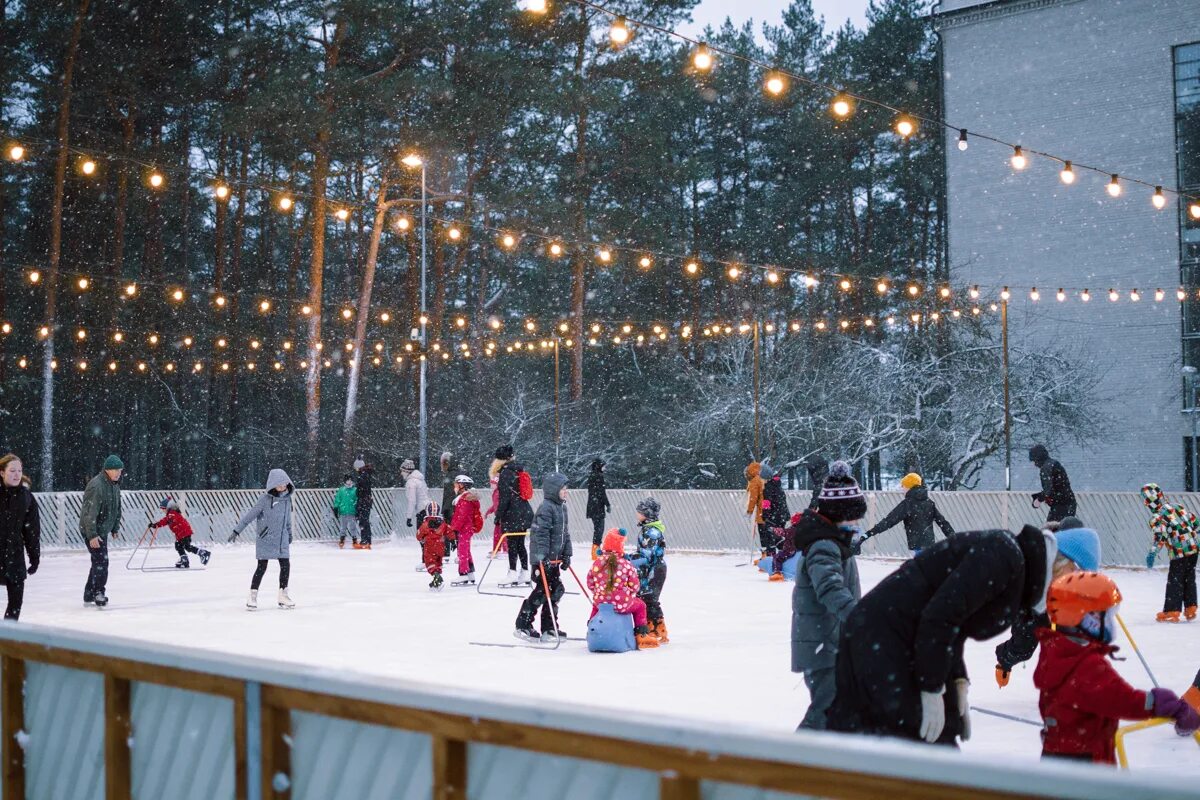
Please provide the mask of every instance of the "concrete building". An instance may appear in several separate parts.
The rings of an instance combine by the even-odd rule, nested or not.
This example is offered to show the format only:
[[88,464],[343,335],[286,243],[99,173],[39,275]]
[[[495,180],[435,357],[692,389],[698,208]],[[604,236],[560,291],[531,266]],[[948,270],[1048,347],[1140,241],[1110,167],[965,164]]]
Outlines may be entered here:
[[[975,284],[995,296],[1003,285],[1011,286],[1010,335],[1013,347],[1064,349],[1096,376],[1100,409],[1107,420],[1101,436],[1078,447],[1046,442],[1066,465],[1078,490],[1133,490],[1153,479],[1171,491],[1198,487],[1192,476],[1192,399],[1181,368],[1200,365],[1200,226],[1172,194],[1162,210],[1152,203],[1153,188],[1119,180],[1123,191],[1115,199],[1106,191],[1113,173],[1200,195],[1200,0],[941,0],[934,12],[943,54],[945,118],[954,125],[1105,170],[1102,175],[1075,167],[1076,180],[1070,186],[1059,178],[1064,165],[1031,155],[1025,170],[1012,167],[1013,149],[969,137],[966,151],[958,149],[958,131],[947,132],[948,242],[954,283]],[[1038,475],[1027,459],[1029,436],[1014,428],[1013,489],[1034,489]],[[1002,458],[986,473],[980,488],[1003,487]],[[1191,299],[1181,304],[1175,297],[1179,287],[1188,287]],[[1067,288],[1067,302],[1055,301],[1058,287]],[[1154,292],[1161,287],[1167,299],[1155,303]],[[1108,290],[1118,290],[1121,300],[1109,302]],[[1040,301],[1030,300],[1031,287],[1039,289]],[[1091,302],[1079,299],[1084,288],[1090,290]]]

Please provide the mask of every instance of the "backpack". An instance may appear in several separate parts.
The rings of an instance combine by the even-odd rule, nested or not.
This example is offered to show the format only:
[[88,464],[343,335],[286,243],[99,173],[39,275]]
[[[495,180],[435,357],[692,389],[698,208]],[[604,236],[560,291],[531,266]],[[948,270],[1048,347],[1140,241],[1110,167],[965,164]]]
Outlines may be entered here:
[[520,471],[518,475],[518,489],[521,499],[528,501],[532,500],[533,496],[533,489],[532,480],[528,472],[524,471]]

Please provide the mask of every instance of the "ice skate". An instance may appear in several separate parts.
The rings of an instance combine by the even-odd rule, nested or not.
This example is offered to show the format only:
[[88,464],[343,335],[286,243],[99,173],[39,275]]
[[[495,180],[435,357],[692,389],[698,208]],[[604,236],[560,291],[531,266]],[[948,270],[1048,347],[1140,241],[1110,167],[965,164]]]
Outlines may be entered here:
[[518,583],[518,574],[517,570],[513,569],[509,569],[507,573],[506,582],[508,584],[514,584]]
[[339,549],[343,549],[345,545],[345,537],[341,536],[338,541],[338,545]]
[[443,587],[444,581],[441,574],[435,574],[429,585],[430,589],[434,591],[438,591]]
[[560,628],[556,629],[544,629],[541,633],[541,638],[550,640],[557,639],[565,640],[569,638],[568,634]]
[[781,573],[774,573],[769,576],[769,582],[783,582],[786,580],[784,575]]
[[109,602],[107,597],[103,591],[95,593],[93,602],[97,608],[104,608]]
[[524,568],[521,568],[518,574],[516,583],[519,585],[530,585],[528,570]]
[[515,638],[532,642],[537,642],[541,641],[541,636],[530,626],[528,627],[518,627],[514,632]]
[[463,586],[475,585],[476,581],[474,571],[467,574],[460,576],[460,580],[452,582],[451,585],[456,587]]
[[257,610],[258,606],[257,602],[258,590],[251,589],[250,591],[248,599],[246,603],[246,608],[252,611]]
[[206,550],[199,550],[198,555],[202,566],[206,566],[211,558],[211,552]]
[[635,638],[637,645],[637,650],[658,648],[660,643],[657,637],[650,633],[647,626],[639,626],[634,629]]
[[1167,612],[1167,611],[1157,613],[1156,617],[1156,621],[1160,622],[1175,623],[1180,622],[1181,613],[1178,611]]
[[650,623],[649,627],[652,634],[656,636],[660,644],[666,644],[670,642],[665,621],[666,620],[657,620],[659,621]]
[[295,608],[295,603],[290,598],[286,588],[280,588],[278,595],[278,604],[281,609],[291,609]]
[[353,540],[352,549],[357,550],[364,549],[364,545],[360,544],[357,540]]
[[1198,610],[1196,605],[1186,606],[1184,613],[1186,620],[1190,621],[1194,620],[1197,616],[1197,610]]
[[180,558],[175,565],[175,568],[180,569],[186,569],[190,568],[190,564],[188,559],[186,555],[180,557]]

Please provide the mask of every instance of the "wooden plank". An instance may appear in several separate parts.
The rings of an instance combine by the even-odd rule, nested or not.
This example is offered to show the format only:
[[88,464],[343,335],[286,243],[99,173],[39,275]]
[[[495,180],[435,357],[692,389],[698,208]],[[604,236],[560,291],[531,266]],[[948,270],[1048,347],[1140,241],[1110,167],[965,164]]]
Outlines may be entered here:
[[288,708],[269,703],[264,695],[262,706],[262,798],[288,798],[291,790],[275,791],[274,780],[276,774],[287,776],[290,785],[291,774],[289,741],[291,737],[291,713]]
[[671,772],[662,775],[660,779],[660,800],[701,800],[700,782],[694,778],[683,777]]
[[17,733],[24,730],[24,697],[25,663],[19,659],[6,656],[0,658],[0,741],[0,759],[3,763],[3,798],[26,798],[24,751],[17,741]]
[[433,800],[464,800],[467,796],[468,764],[466,742],[441,736],[434,736],[432,743],[433,775]]
[[127,680],[110,675],[104,675],[105,712],[104,716],[105,742],[105,760],[104,769],[107,800],[130,800],[132,783],[129,741],[132,734],[131,721],[131,683]]
[[235,774],[235,800],[248,800],[249,783],[248,778],[248,770],[246,704],[244,696],[233,699],[233,716],[232,723],[233,727]]
[[0,640],[0,654],[24,660],[110,675],[126,680],[150,683],[204,693],[230,697],[235,699],[243,693],[243,683],[236,679],[205,673],[104,656],[86,652],[5,640]]

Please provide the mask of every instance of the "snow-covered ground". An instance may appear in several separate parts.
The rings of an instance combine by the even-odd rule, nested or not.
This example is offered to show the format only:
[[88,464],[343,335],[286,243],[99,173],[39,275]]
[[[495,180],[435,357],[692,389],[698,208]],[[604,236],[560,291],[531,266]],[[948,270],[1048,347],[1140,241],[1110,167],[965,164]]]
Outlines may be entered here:
[[[565,642],[557,652],[474,646],[470,642],[516,643],[511,634],[521,599],[478,595],[473,588],[446,588],[438,594],[427,590],[428,576],[414,570],[420,558],[415,543],[380,544],[373,552],[342,550],[327,544],[298,544],[293,547],[291,589],[295,611],[275,608],[276,566],[268,569],[257,613],[243,609],[255,560],[248,546],[220,547],[206,571],[145,573],[125,570],[126,553],[113,553],[108,609],[83,608],[81,601],[88,561],[85,554],[49,554],[27,585],[22,621],[305,664],[347,677],[386,676],[475,688],[541,703],[556,701],[581,706],[634,707],[641,711],[758,731],[793,731],[808,702],[801,676],[789,672],[790,583],[772,584],[752,567],[734,567],[746,558],[672,554],[663,603],[672,641],[658,650],[618,655],[589,654],[581,642]],[[1153,622],[1163,597],[1164,570],[1113,572],[1125,598],[1122,615],[1162,684],[1182,693],[1200,666],[1200,622],[1170,626]],[[995,643],[969,643],[967,653],[974,705],[1037,720],[1037,695],[1032,686],[1032,663],[1016,670],[1009,687],[1001,691],[993,681]],[[1200,747],[1163,726],[1129,737],[1130,762],[1134,769],[1166,768],[1200,774]],[[967,751],[1025,761],[1038,759],[1040,747],[1037,727],[976,714]],[[581,596],[567,595],[561,606],[561,626],[572,635],[583,635],[589,607]],[[1152,685],[1131,649],[1124,646],[1116,668],[1138,688]],[[865,589],[871,587],[897,566],[895,561],[859,560]],[[150,563],[169,566],[176,558],[172,549],[153,551]],[[485,543],[475,544],[479,572],[486,562]],[[507,563],[497,561],[487,578],[502,577]]]

